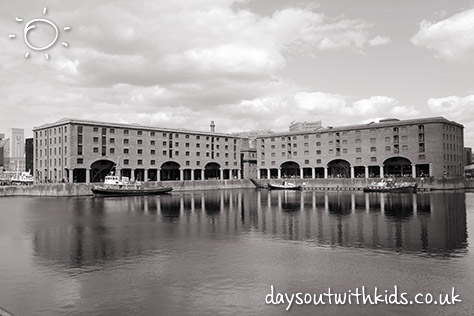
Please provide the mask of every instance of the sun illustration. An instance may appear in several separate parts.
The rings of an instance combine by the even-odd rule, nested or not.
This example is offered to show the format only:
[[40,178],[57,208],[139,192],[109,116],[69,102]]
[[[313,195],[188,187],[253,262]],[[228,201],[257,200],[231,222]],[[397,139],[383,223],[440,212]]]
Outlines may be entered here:
[[[35,51],[44,51],[54,46],[57,42],[60,34],[58,26],[52,21],[48,19],[42,18],[35,18],[28,21],[24,27],[23,32],[23,38],[26,45],[31,49]],[[38,23],[42,23],[47,25],[53,29],[52,37],[48,43],[41,46],[36,46],[31,43],[29,39],[29,35],[30,31],[36,29]],[[23,19],[16,16],[15,20],[19,23],[23,23]],[[10,34],[9,38],[14,40],[17,36],[14,34]],[[62,46],[66,48],[70,45],[66,42],[62,42]],[[67,26],[62,29],[65,31],[70,31],[71,27]],[[49,60],[50,58],[49,54],[45,52],[45,59]],[[47,9],[46,6],[43,10],[43,15],[47,15]],[[25,58],[29,58],[31,52],[26,52]]]

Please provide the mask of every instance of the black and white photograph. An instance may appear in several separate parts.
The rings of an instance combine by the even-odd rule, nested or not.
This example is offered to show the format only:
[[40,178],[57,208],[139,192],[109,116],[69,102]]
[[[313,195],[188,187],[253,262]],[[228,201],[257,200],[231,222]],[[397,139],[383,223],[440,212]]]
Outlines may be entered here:
[[0,316],[152,316],[417,315],[474,316],[474,38],[474,0],[100,0],[1,0],[0,5]]

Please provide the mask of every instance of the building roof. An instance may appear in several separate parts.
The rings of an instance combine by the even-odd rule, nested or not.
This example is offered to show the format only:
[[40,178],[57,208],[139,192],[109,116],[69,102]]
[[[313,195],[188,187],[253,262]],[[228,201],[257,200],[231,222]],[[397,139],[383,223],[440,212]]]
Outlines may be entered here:
[[367,129],[400,126],[417,124],[436,123],[447,123],[456,125],[459,127],[464,128],[464,126],[454,121],[451,121],[441,116],[436,117],[420,118],[415,119],[401,120],[392,118],[388,119],[384,119],[377,123],[373,122],[362,124],[348,125],[336,127],[325,127],[315,130],[305,130],[293,131],[277,132],[270,135],[265,135],[257,136],[257,138],[279,137],[280,136],[297,135],[312,134],[316,133],[335,132]]
[[91,120],[87,120],[68,118],[63,118],[53,123],[49,123],[38,126],[33,128],[33,131],[36,131],[59,126],[66,124],[72,124],[85,125],[98,126],[98,125],[106,127],[119,128],[134,129],[165,132],[180,133],[184,133],[204,135],[225,137],[238,138],[245,138],[239,135],[231,134],[206,131],[196,131],[184,129],[176,129],[142,125],[135,123],[128,124],[126,123],[118,123],[97,121]]

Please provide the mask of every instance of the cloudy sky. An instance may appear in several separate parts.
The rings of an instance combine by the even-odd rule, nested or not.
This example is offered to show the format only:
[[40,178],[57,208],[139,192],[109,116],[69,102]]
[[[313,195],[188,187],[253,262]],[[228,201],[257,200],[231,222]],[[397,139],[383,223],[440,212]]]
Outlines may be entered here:
[[[409,118],[441,115],[466,125],[466,146],[474,146],[474,0],[321,0],[317,1],[297,0],[83,0],[79,1],[59,0],[40,0],[0,1],[0,132],[9,127],[25,128],[28,137],[32,127],[67,117],[203,130],[207,130],[211,119],[216,121],[217,131],[228,132],[259,129],[286,130],[292,120],[305,121],[322,120],[325,127],[364,122],[386,117]],[[23,37],[23,28],[33,18],[46,18],[58,25],[59,37],[55,45],[45,51],[37,51],[27,46]],[[37,27],[28,33],[28,42],[34,47],[46,46],[54,37],[54,29],[46,23],[36,23]]]

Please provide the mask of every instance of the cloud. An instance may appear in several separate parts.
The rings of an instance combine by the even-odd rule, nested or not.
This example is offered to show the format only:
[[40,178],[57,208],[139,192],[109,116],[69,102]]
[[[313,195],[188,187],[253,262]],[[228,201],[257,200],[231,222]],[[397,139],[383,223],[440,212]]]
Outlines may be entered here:
[[[321,13],[314,7],[297,8],[287,5],[265,16],[247,8],[245,1],[228,0],[154,1],[138,0],[132,3],[124,0],[82,1],[75,3],[74,10],[65,1],[51,0],[48,4],[48,15],[60,26],[70,25],[73,29],[61,38],[70,44],[68,50],[60,46],[51,50],[51,61],[45,62],[43,57],[33,52],[29,60],[23,59],[26,49],[22,42],[0,38],[0,103],[2,107],[0,125],[10,126],[11,122],[29,128],[64,117],[72,117],[122,122],[135,122],[167,127],[183,127],[206,130],[211,118],[217,121],[222,130],[259,128],[259,123],[268,121],[267,127],[286,128],[288,121],[307,117],[308,113],[317,117],[323,107],[331,107],[329,118],[337,116],[332,108],[344,107],[349,111],[353,106],[346,96],[332,95],[321,92],[302,92],[308,90],[282,77],[290,56],[313,56],[325,51],[344,50],[360,52],[373,45],[370,41],[381,36],[374,34],[373,23],[359,19],[349,19],[343,16],[334,18]],[[0,5],[0,28],[21,34],[21,25],[12,19],[20,14],[26,19],[41,14],[42,7],[28,6],[18,2],[7,6]],[[288,118],[288,111],[295,109],[295,117]]]
[[469,95],[465,97],[461,97],[452,95],[447,97],[439,98],[430,98],[428,101],[428,106],[433,113],[441,115],[446,115],[453,118],[458,119],[469,119],[474,121],[474,95]]
[[465,126],[464,137],[466,146],[473,146],[474,134],[474,95],[470,95],[463,97],[453,95],[448,97],[436,98],[430,98],[427,103],[429,108],[434,114],[443,116],[461,123]]
[[382,36],[378,35],[369,41],[370,46],[379,46],[387,44],[391,42],[391,38],[387,36]]
[[424,20],[420,23],[418,33],[410,40],[414,45],[435,51],[435,56],[450,62],[457,62],[474,61],[474,8],[463,11],[448,18],[437,22],[431,22]]

